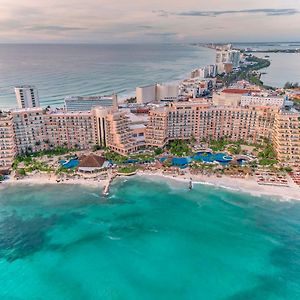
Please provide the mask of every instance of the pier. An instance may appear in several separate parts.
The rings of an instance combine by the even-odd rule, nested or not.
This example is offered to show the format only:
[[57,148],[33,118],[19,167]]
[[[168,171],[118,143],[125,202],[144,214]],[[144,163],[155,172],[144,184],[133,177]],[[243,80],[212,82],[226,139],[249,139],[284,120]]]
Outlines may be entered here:
[[103,191],[103,195],[108,196],[109,194],[109,192],[110,186],[114,179],[117,175],[115,174],[111,174],[113,175],[109,175],[107,184],[104,187]]

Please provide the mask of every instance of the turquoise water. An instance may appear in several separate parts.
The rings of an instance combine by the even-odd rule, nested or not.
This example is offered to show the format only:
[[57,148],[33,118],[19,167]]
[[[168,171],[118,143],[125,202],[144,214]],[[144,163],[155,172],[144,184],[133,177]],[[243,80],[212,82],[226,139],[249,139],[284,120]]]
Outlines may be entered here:
[[[172,165],[175,166],[186,166],[193,161],[201,161],[207,163],[219,162],[220,163],[224,165],[228,164],[231,160],[232,162],[232,157],[227,155],[226,153],[216,153],[204,152],[200,152],[195,155],[190,157],[173,157],[171,160]],[[168,159],[167,157],[163,157],[159,159],[162,163]],[[244,160],[238,160],[239,163],[242,164]]]
[[65,168],[69,169],[77,167],[79,164],[79,160],[76,158],[72,158],[74,159],[71,159],[68,161],[63,160],[59,161],[60,165],[64,167]]
[[300,202],[284,202],[263,198],[257,198],[207,186],[198,185],[190,192],[186,183],[176,183],[175,187],[163,182],[134,178],[127,181],[122,180],[113,185],[111,196],[107,199],[101,197],[98,189],[89,189],[78,186],[62,186],[12,187],[0,190],[0,299],[171,299],[300,299]]

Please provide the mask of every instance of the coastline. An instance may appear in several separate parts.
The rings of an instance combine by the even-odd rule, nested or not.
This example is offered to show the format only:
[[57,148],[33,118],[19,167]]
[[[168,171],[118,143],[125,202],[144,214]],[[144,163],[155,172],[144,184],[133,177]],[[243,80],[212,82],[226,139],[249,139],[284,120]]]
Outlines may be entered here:
[[[300,201],[300,188],[290,182],[290,186],[286,187],[269,185],[259,185],[254,178],[244,179],[246,178],[232,178],[228,176],[216,177],[217,176],[196,175],[192,175],[188,173],[184,175],[172,175],[164,174],[160,171],[154,172],[139,171],[134,175],[129,177],[127,176],[118,176],[116,180],[117,181],[121,179],[139,177],[159,182],[163,181],[173,187],[180,181],[187,189],[190,178],[192,178],[193,184],[213,187],[227,190],[234,193],[241,193],[251,195],[257,197],[262,197],[262,196],[283,201],[289,201],[291,200]],[[11,179],[3,182],[0,187],[7,188],[13,185],[25,185],[29,186],[40,185],[80,185],[84,187],[98,188],[102,192],[108,183],[109,179],[74,179],[64,180],[60,182],[57,182],[55,177],[50,176],[37,176],[37,175],[17,180]]]
[[256,197],[261,197],[263,196],[284,201],[289,201],[291,200],[300,201],[300,190],[298,186],[294,185],[287,187],[276,186],[268,185],[259,185],[255,179],[251,178],[247,179],[237,178],[232,178],[227,176],[223,176],[220,178],[215,176],[193,175],[188,174],[184,175],[177,175],[175,176],[163,174],[162,172],[157,173],[143,172],[144,173],[139,172],[136,176],[144,177],[148,178],[152,180],[161,179],[168,181],[171,185],[179,181],[186,184],[187,188],[191,177],[194,184],[201,185],[208,185],[217,188],[225,189],[229,191],[234,192],[240,193],[249,194]]
[[40,185],[80,185],[85,187],[100,188],[101,188],[101,192],[108,181],[107,179],[100,180],[84,179],[83,178],[79,179],[73,179],[63,180],[59,182],[56,181],[56,177],[54,176],[45,176],[37,175],[35,176],[29,176],[18,180],[14,179],[10,179],[5,181],[1,183],[0,187],[7,188],[10,186],[15,185],[25,185],[29,186]]

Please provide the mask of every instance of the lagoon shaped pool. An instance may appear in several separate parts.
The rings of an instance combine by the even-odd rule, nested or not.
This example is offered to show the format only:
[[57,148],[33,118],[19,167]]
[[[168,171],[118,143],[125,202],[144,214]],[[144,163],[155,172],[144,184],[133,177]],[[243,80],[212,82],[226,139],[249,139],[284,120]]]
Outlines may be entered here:
[[61,166],[67,169],[69,169],[77,167],[79,164],[79,160],[77,158],[73,158],[73,159],[68,160],[70,161],[60,160],[59,162]]
[[[194,160],[195,161],[202,161],[208,163],[218,162],[221,164],[228,164],[233,158],[225,153],[218,153],[214,154],[210,152],[198,152],[197,154],[191,157],[183,157],[179,158],[175,157],[171,160],[173,166],[178,166],[182,167],[187,165]],[[162,157],[161,159],[160,157],[160,162],[164,162],[167,158],[166,157]]]

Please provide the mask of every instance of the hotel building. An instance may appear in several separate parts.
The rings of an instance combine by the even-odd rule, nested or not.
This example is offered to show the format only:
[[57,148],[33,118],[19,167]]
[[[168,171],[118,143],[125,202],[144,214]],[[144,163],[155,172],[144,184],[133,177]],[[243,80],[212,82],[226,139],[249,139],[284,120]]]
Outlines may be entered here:
[[241,106],[272,106],[283,107],[285,102],[285,98],[282,96],[271,96],[255,95],[257,94],[251,95],[252,94],[248,95],[242,95],[241,98]]
[[277,154],[277,157],[280,161],[292,163],[300,163],[300,112],[284,111],[280,112],[282,113],[276,115],[275,119],[274,128],[273,142],[274,148]]
[[128,115],[124,112],[116,112],[108,114],[106,118],[106,129],[107,135],[106,133],[107,146],[114,151],[120,154],[125,155],[136,151],[138,148],[133,137],[133,133],[130,127],[130,123]]
[[22,109],[23,108],[29,108],[40,107],[40,103],[37,89],[33,86],[29,85],[23,85],[21,86],[16,86],[15,88],[15,92],[18,108]]
[[300,163],[300,117],[298,113],[284,111],[277,105],[217,106],[208,102],[198,99],[194,101],[175,102],[163,107],[153,107],[147,115],[143,114],[139,116],[127,110],[120,110],[113,108],[94,107],[91,111],[73,112],[62,110],[47,111],[40,108],[31,108],[14,110],[7,114],[0,114],[0,168],[9,168],[15,155],[21,155],[61,146],[71,149],[91,149],[95,145],[107,147],[120,154],[127,155],[145,146],[163,147],[170,141],[178,139],[189,140],[192,136],[198,141],[226,138],[234,141],[243,140],[250,142],[258,142],[265,138],[272,140],[279,160]]
[[16,154],[16,144],[14,135],[13,124],[12,116],[10,114],[2,113],[0,111],[0,171],[4,171],[9,170],[12,165],[14,158]]
[[13,110],[11,113],[16,144],[16,153],[19,155],[53,148],[59,146],[70,148],[87,149],[91,149],[95,142],[95,138],[92,121],[92,116],[90,112],[75,112],[55,111],[47,112],[40,108],[36,108],[34,109],[29,109]]
[[117,96],[118,95],[115,94],[108,96],[83,96],[85,97],[79,96],[70,96],[65,98],[65,109],[68,111],[90,111],[95,107],[99,106],[104,107],[111,107],[118,108],[118,103]]
[[137,87],[136,89],[136,93],[137,103],[142,104],[153,102],[170,102],[175,101],[178,99],[179,93],[179,86],[177,85],[173,85],[153,84],[155,85],[151,85],[142,87]]
[[197,141],[206,140],[217,140],[223,138],[227,138],[234,141],[243,140],[251,142],[259,141],[262,138],[271,138],[275,115],[278,111],[278,108],[268,107],[253,107],[249,108],[235,107],[217,107],[207,103],[184,102],[180,103],[173,103],[166,107],[154,110],[150,112],[148,125],[146,131],[146,143],[150,146],[157,146],[162,147],[167,144],[170,140],[183,139],[189,139],[193,136]]

